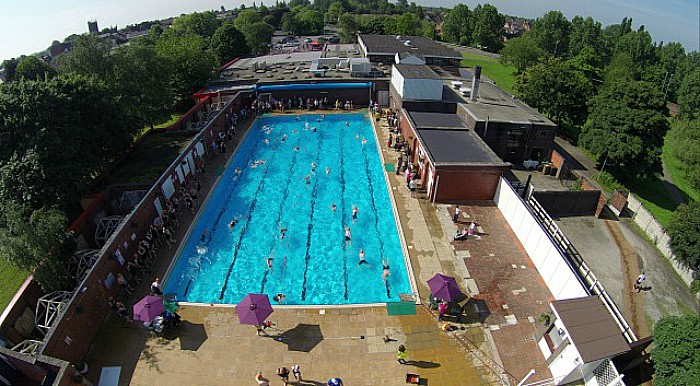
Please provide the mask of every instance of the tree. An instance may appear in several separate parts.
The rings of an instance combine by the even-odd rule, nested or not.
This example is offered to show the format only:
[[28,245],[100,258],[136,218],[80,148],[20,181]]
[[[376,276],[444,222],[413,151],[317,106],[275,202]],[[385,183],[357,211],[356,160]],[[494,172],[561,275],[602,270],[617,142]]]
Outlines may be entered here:
[[111,59],[111,44],[93,34],[86,34],[79,37],[75,40],[71,51],[59,68],[59,71],[63,73],[75,73],[88,76],[94,76],[100,79],[109,80],[109,77],[113,71],[113,62]]
[[513,66],[520,72],[537,63],[540,59],[546,55],[545,51],[540,48],[531,38],[527,33],[519,37],[510,39],[501,51],[501,55],[500,59],[502,63],[508,64]]
[[700,118],[700,68],[695,68],[689,73],[685,74],[684,78],[678,92],[678,102],[680,106],[680,116],[690,119],[695,119]]
[[354,42],[360,27],[357,21],[354,16],[349,13],[344,13],[346,14],[341,15],[337,25],[340,37],[343,42]]
[[140,128],[133,118],[121,107],[120,98],[105,82],[91,77],[72,74],[52,78],[44,82],[30,81],[13,82],[0,87],[0,114],[3,118],[0,128],[0,168],[1,174],[0,199],[13,201],[36,208],[47,206],[68,209],[94,176],[104,171],[117,155],[124,151],[132,141],[133,136]]
[[274,32],[274,27],[264,22],[257,22],[247,27],[247,32],[244,32],[248,46],[250,47],[251,51],[254,55],[259,55],[267,53],[268,49],[268,45]]
[[297,30],[296,32],[301,35],[312,35],[319,34],[322,32],[324,24],[324,18],[321,12],[309,9],[304,9],[294,14],[294,18],[296,23]]
[[559,125],[561,125],[561,120],[564,119],[576,125],[584,124],[587,116],[586,106],[588,99],[592,94],[592,85],[581,71],[577,70],[571,63],[560,58],[554,58],[530,67],[517,79],[516,90],[525,102],[547,113],[556,118]]
[[421,27],[419,17],[413,13],[407,12],[395,18],[393,24],[392,33],[400,35],[419,35]]
[[210,11],[200,13],[196,12],[189,14],[183,15],[174,20],[171,27],[173,31],[179,34],[195,34],[207,39],[211,38],[219,26],[219,22],[214,12]]
[[657,80],[664,84],[664,90],[668,96],[668,100],[677,101],[679,87],[680,81],[684,80],[685,75],[692,71],[684,71],[683,67],[687,59],[686,53],[684,47],[679,43],[673,42],[665,45],[660,45],[657,49],[657,55],[662,71],[661,78]]
[[211,46],[219,57],[222,62],[226,63],[238,57],[250,54],[250,49],[247,44],[244,35],[236,28],[232,22],[227,22],[217,29],[212,38]]
[[325,15],[325,19],[327,22],[334,23],[339,22],[341,15],[345,14],[346,10],[341,2],[333,2],[329,7],[327,12]]
[[364,23],[360,23],[360,32],[370,34],[385,34],[389,33],[389,28],[388,24],[390,19],[385,16],[383,17],[371,18]]
[[571,24],[565,16],[559,11],[549,11],[540,18],[536,19],[530,31],[535,42],[544,50],[549,54],[556,57],[565,55],[568,51],[569,45],[569,39],[571,28]]
[[658,386],[694,385],[700,384],[700,335],[700,316],[695,313],[682,316],[670,316],[664,317],[658,321],[654,329],[654,347],[652,351],[652,357],[655,373],[654,384]]
[[[665,134],[668,130],[668,123],[665,117],[666,106],[658,86],[647,82],[627,80],[606,81],[599,93],[590,102],[591,111],[587,123],[583,126],[580,138],[584,147],[599,156],[606,155],[611,170],[635,175],[639,177],[646,177],[660,170],[661,160],[660,156]],[[617,174],[622,177],[626,175]]]
[[447,41],[454,43],[461,43],[463,38],[467,41],[470,41],[472,37],[472,15],[469,7],[465,4],[458,4],[451,10],[446,11],[443,24],[443,38]]
[[234,20],[234,24],[237,29],[243,33],[247,35],[248,28],[253,24],[263,21],[258,13],[253,9],[246,9],[241,11],[240,11]]
[[19,59],[15,58],[4,60],[3,59],[2,66],[4,77],[4,81],[9,83],[13,81],[15,75],[16,69],[19,63]]
[[591,17],[583,18],[580,16],[576,16],[571,20],[571,25],[569,39],[569,55],[573,57],[586,47],[591,47],[594,51],[599,52],[603,44],[601,35],[602,31],[601,22],[595,22]]
[[68,272],[69,260],[76,248],[75,240],[65,230],[68,225],[68,218],[61,212],[53,208],[43,208],[33,211],[11,201],[3,203],[3,209],[0,213],[0,255],[14,265],[27,270],[36,270],[34,277],[46,292],[69,289],[75,284],[75,279],[71,278]]
[[480,4],[473,10],[472,17],[474,21],[474,27],[471,40],[483,49],[493,52],[499,52],[503,45],[502,40],[503,28],[505,21],[505,17],[499,13],[495,6],[486,3],[485,5]]
[[569,61],[572,66],[583,73],[586,78],[590,81],[594,87],[603,81],[601,79],[603,70],[600,56],[596,52],[594,48],[590,46],[585,46],[573,57]]
[[628,32],[619,39],[615,49],[615,53],[625,53],[629,55],[636,67],[642,70],[646,67],[653,64],[657,61],[656,54],[656,49],[653,44],[651,36],[648,32],[644,30],[644,26],[640,26],[639,31]]
[[202,37],[192,34],[181,36],[165,33],[156,44],[156,52],[167,61],[170,71],[170,84],[175,94],[182,101],[186,101],[190,98],[191,94],[199,90],[212,74],[218,62],[215,56],[211,51],[207,49],[207,43]]
[[40,80],[48,79],[56,74],[56,70],[43,60],[33,56],[27,57],[18,64],[16,68],[16,72],[14,76],[15,79]]
[[700,233],[700,203],[691,200],[690,204],[681,204],[674,212],[673,217],[668,228],[668,232],[670,239],[670,246],[674,253],[675,258],[679,263],[685,267],[696,271],[700,270],[700,240],[698,236]]

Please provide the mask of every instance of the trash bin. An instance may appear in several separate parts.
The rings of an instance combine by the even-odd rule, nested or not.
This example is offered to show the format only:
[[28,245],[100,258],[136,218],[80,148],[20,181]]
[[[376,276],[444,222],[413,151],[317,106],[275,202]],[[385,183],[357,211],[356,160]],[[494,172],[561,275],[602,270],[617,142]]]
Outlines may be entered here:
[[551,165],[545,165],[543,168],[543,174],[546,175],[550,175],[551,171]]

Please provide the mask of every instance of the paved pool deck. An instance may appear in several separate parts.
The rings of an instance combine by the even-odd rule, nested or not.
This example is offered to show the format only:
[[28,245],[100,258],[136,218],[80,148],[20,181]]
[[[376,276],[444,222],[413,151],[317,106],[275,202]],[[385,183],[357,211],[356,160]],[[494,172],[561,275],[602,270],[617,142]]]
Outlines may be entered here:
[[[533,367],[539,371],[530,381],[548,378],[546,366],[541,370],[541,354],[533,351],[535,325],[527,316],[537,317],[551,296],[536,287],[542,283],[514,235],[496,226],[508,226],[493,203],[468,203],[467,213],[477,213],[482,226],[494,233],[455,246],[451,240],[454,229],[449,212],[453,206],[431,204],[422,193],[409,194],[404,177],[389,173],[388,178],[421,300],[427,301],[429,290],[424,282],[438,272],[456,277],[464,292],[476,294],[467,304],[466,322],[455,324],[463,329],[448,333],[442,331],[435,315],[424,306],[417,305],[417,315],[387,316],[386,307],[303,308],[277,307],[270,319],[278,326],[268,331],[271,336],[256,336],[254,327],[239,325],[234,308],[228,306],[184,305],[179,312],[185,322],[177,329],[157,337],[137,323],[128,323],[112,315],[108,316],[99,333],[87,358],[90,365],[89,379],[96,381],[103,366],[122,366],[120,385],[211,385],[254,384],[253,376],[260,370],[273,384],[281,384],[274,373],[278,367],[300,364],[307,385],[323,385],[331,377],[341,377],[347,385],[404,385],[407,372],[419,374],[431,385],[484,385],[515,384]],[[200,178],[204,191],[209,191],[217,179],[216,172],[231,155],[230,151],[225,157],[218,155]],[[151,276],[163,276],[177,248],[164,245],[158,250],[158,259]],[[385,163],[396,163],[396,153],[386,148],[387,125],[383,119],[375,126]],[[182,241],[194,214],[183,210],[176,233],[177,240]],[[397,364],[395,354],[398,343],[407,345],[412,363],[405,365]],[[133,295],[125,299],[128,307],[147,293],[151,277],[146,277]],[[495,269],[503,274],[488,277],[486,273]],[[238,130],[240,138],[253,120]],[[517,300],[499,301],[507,296],[516,296]],[[490,254],[505,257],[492,260]],[[521,288],[529,291],[524,297]]]

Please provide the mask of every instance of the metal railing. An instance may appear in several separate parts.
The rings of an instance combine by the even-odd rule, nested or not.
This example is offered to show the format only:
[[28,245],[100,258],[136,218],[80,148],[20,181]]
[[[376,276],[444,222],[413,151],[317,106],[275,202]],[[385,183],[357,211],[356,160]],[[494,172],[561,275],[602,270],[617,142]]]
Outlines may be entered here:
[[619,309],[607,292],[602,284],[593,273],[580,254],[568,238],[546,211],[532,195],[526,201],[536,219],[541,223],[562,255],[575,270],[574,271],[589,294],[598,296],[615,320],[629,344],[638,340],[632,329]]

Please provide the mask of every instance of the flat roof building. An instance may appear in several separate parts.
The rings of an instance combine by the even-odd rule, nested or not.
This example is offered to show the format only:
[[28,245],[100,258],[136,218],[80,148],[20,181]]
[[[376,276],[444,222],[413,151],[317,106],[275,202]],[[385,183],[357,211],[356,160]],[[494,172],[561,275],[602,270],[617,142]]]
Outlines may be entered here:
[[493,197],[501,175],[510,168],[510,164],[502,161],[484,142],[475,132],[469,129],[461,118],[454,114],[409,111],[403,110],[400,127],[404,138],[409,142],[409,161],[417,167],[417,172],[430,200],[444,202],[470,200],[487,200]]
[[462,59],[462,55],[455,50],[431,39],[421,36],[384,35],[366,34],[360,34],[358,37],[358,42],[365,57],[369,58],[371,62],[377,63],[381,62],[386,64],[395,63],[397,54],[401,57],[413,56],[423,59],[427,65],[449,66],[458,67]]

